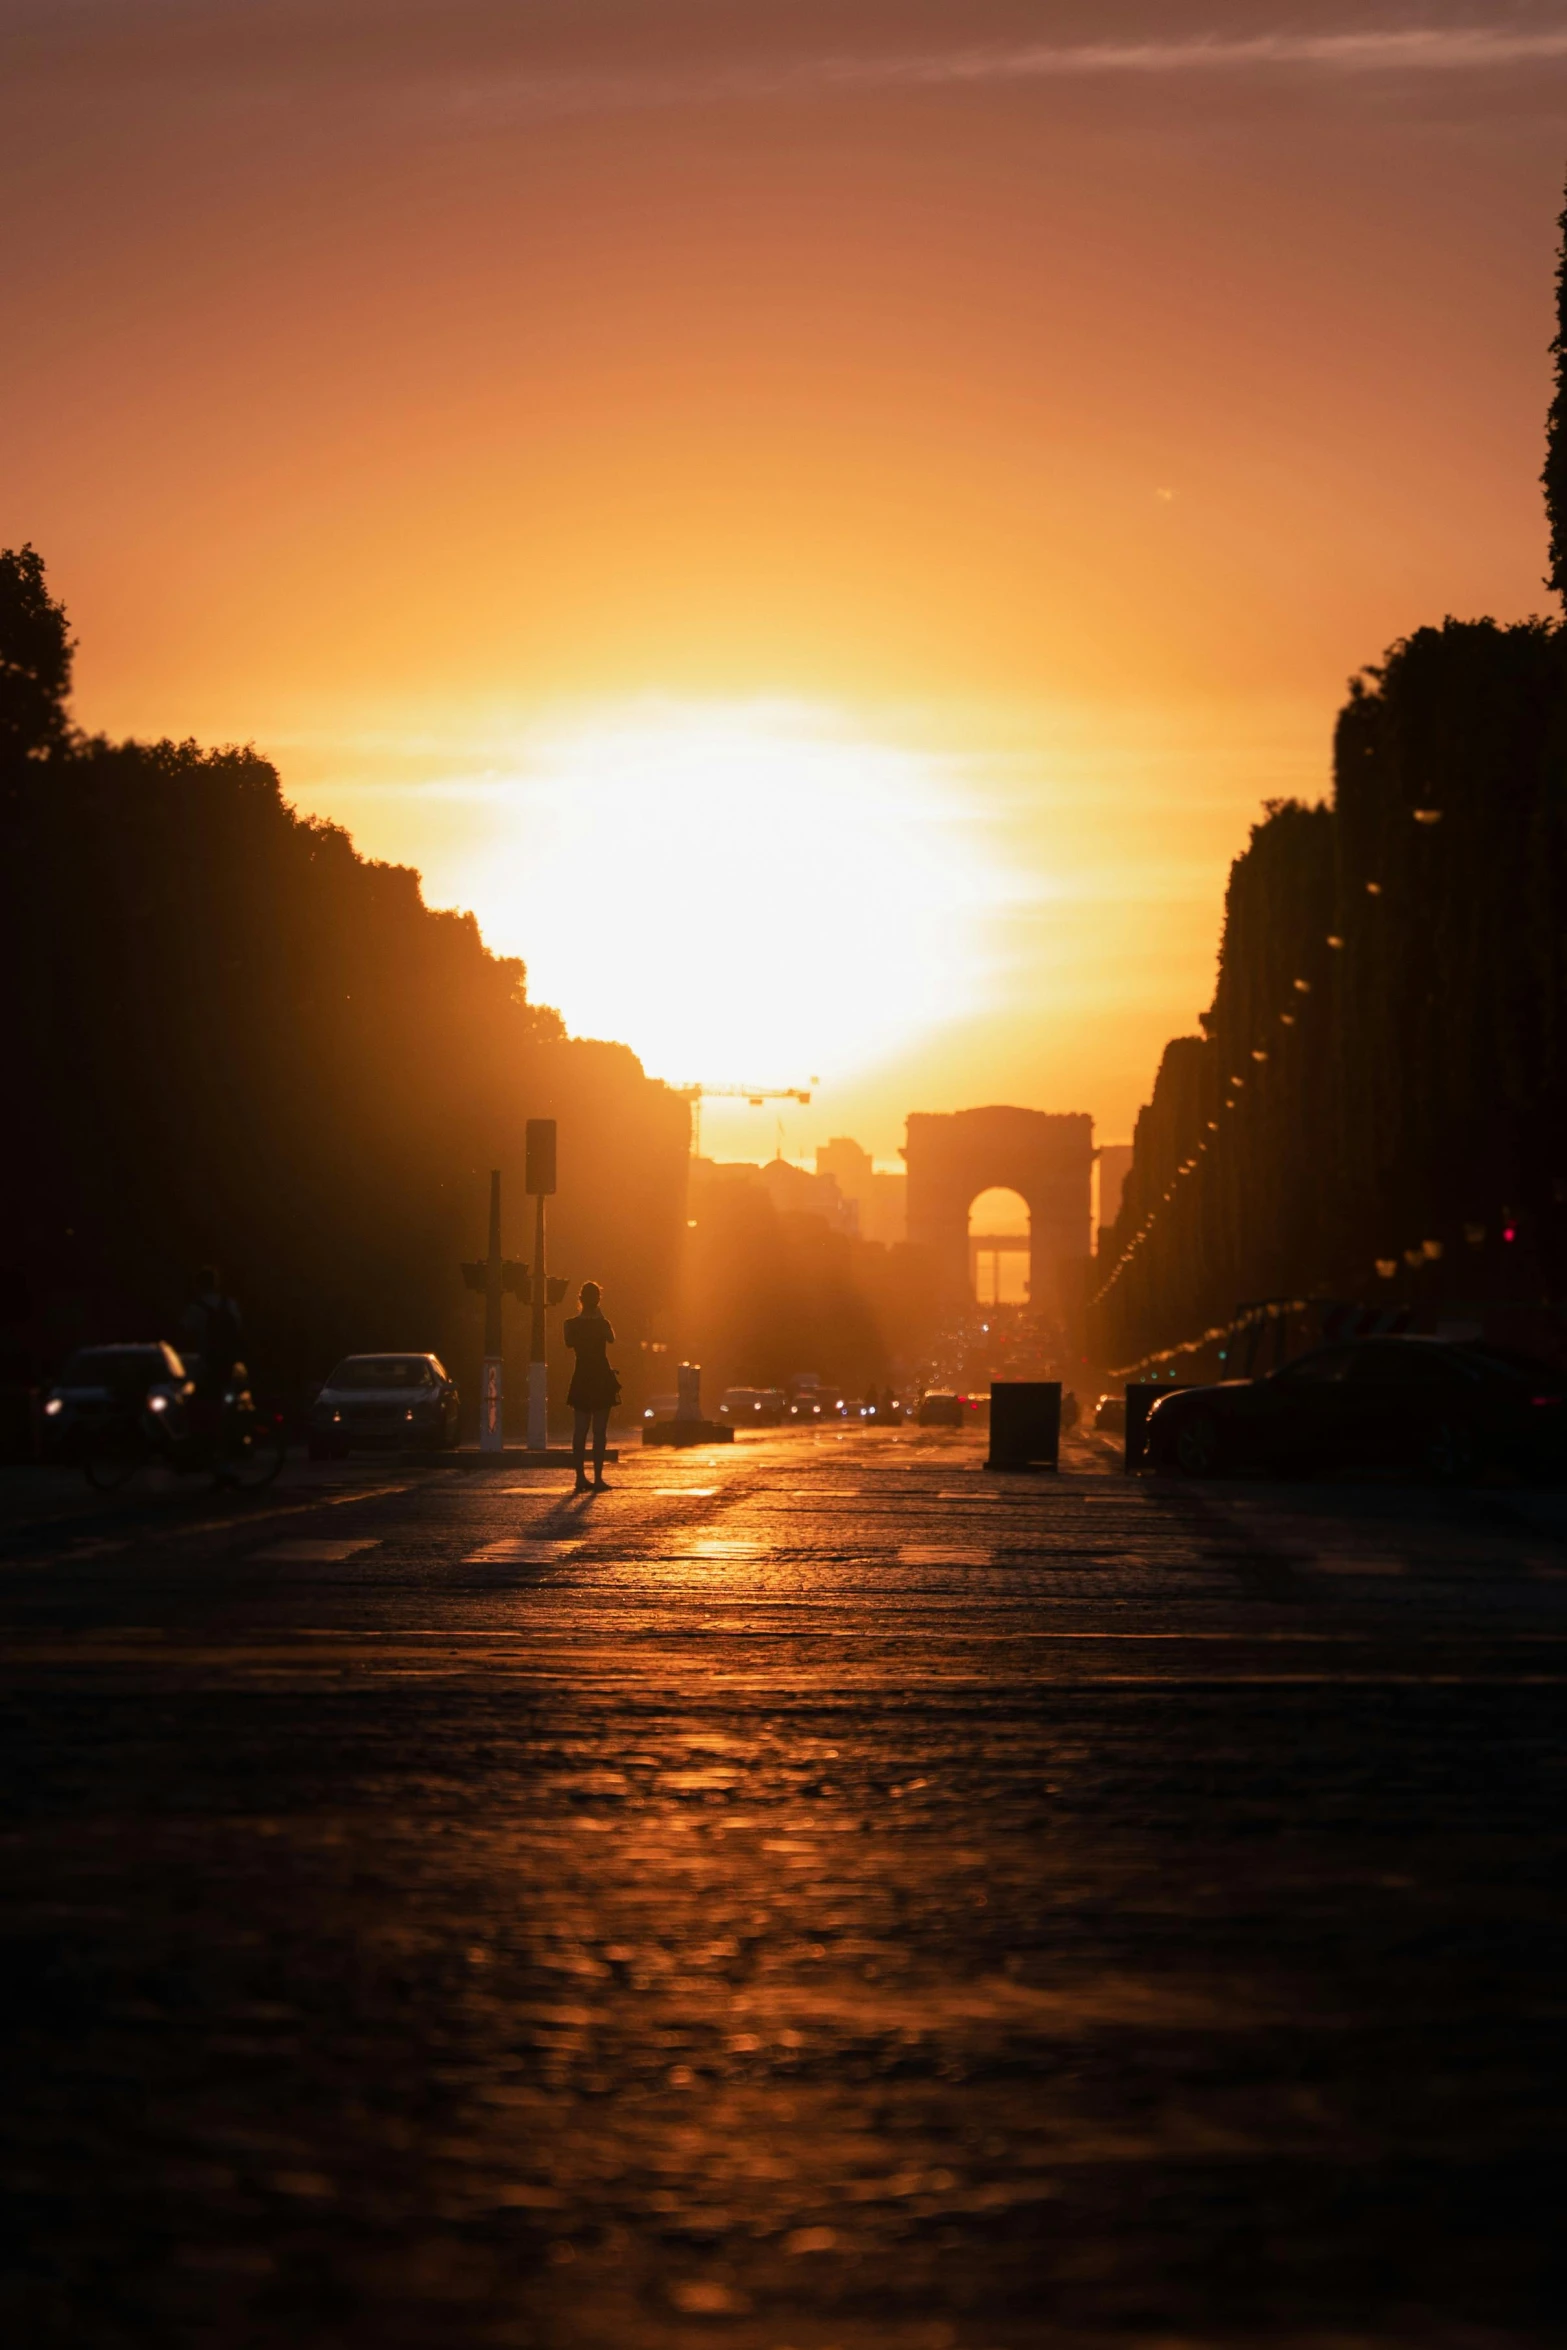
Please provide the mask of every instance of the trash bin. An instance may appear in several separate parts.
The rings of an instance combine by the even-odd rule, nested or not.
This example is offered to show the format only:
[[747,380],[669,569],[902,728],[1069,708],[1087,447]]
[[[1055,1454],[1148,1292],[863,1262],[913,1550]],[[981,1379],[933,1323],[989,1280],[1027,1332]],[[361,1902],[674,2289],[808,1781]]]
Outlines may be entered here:
[[984,1465],[988,1471],[1054,1471],[1058,1468],[1062,1388],[1061,1382],[992,1382],[990,1406],[990,1453]]

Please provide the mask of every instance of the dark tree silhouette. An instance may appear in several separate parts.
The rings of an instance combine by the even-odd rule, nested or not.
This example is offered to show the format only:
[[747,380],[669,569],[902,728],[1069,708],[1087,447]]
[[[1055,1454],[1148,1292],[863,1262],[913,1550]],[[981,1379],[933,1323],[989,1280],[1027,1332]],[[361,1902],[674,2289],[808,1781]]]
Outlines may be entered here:
[[269,1383],[302,1383],[352,1346],[410,1345],[448,1352],[472,1395],[480,1329],[457,1269],[483,1243],[489,1168],[509,1170],[507,1245],[520,1254],[531,1245],[521,1187],[524,1120],[553,1114],[562,1125],[554,1263],[608,1284],[618,1330],[634,1345],[670,1308],[685,1217],[689,1109],[620,1046],[567,1039],[557,1014],[528,1000],[523,963],[487,952],[472,918],[426,908],[416,872],[362,859],[344,832],[291,811],[272,767],[252,751],[82,739],[66,723],[70,640],[33,550],[0,555],[0,672],[9,717],[0,748],[5,853],[0,860],[0,976],[7,1149],[0,1157],[0,1382],[24,1388],[83,1336],[172,1333],[196,1265],[215,1259],[244,1305],[250,1344]]
[[64,609],[48,595],[42,560],[30,544],[18,550],[0,550],[0,765],[61,747],[68,735],[67,709],[73,652]]
[[1228,1322],[1242,1303],[1287,1296],[1390,1300],[1403,1294],[1375,1269],[1435,1242],[1449,1296],[1554,1295],[1567,1275],[1567,938],[1567,638],[1552,625],[1448,622],[1393,647],[1381,668],[1355,680],[1337,729],[1333,807],[1274,806],[1231,871],[1215,1001],[1201,1037],[1169,1046],[1150,1105],[1140,1116],[1122,1210],[1098,1272],[1100,1342],[1110,1363],[1133,1363]]

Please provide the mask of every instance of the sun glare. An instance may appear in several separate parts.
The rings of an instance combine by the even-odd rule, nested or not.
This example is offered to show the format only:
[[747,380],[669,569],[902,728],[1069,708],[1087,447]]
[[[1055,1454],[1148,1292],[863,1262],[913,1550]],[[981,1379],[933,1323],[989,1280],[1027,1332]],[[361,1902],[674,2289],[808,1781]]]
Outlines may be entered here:
[[1006,891],[979,837],[974,810],[944,757],[862,737],[829,713],[785,704],[676,705],[660,701],[582,717],[529,736],[512,772],[454,788],[494,803],[484,856],[460,881],[491,946],[527,957],[531,995],[559,1007],[573,1033],[625,1038],[654,1074],[678,1080],[799,1085],[873,1067],[933,1028],[979,1009],[987,992],[982,918]]

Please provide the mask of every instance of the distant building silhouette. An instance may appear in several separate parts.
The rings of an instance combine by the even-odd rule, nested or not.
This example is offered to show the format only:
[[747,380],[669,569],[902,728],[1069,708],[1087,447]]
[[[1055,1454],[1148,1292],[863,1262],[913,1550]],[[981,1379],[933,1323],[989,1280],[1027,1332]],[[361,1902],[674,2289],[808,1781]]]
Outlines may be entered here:
[[1098,1188],[1096,1246],[1102,1247],[1106,1230],[1115,1224],[1120,1212],[1125,1184],[1133,1163],[1134,1145],[1127,1143],[1100,1145],[1097,1156]]
[[853,1139],[838,1137],[816,1150],[817,1175],[832,1178],[845,1198],[858,1209],[858,1228],[862,1238],[893,1247],[907,1238],[907,1177],[903,1172],[878,1170],[869,1152]]

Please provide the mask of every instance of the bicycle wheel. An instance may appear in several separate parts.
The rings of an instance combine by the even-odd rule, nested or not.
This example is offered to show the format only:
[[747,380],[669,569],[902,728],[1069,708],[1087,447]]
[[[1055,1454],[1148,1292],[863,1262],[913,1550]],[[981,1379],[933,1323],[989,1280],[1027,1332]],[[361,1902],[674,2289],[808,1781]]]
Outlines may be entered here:
[[259,1415],[246,1414],[225,1432],[224,1446],[217,1470],[219,1480],[246,1491],[268,1485],[279,1474],[285,1454],[285,1437],[279,1424]]

